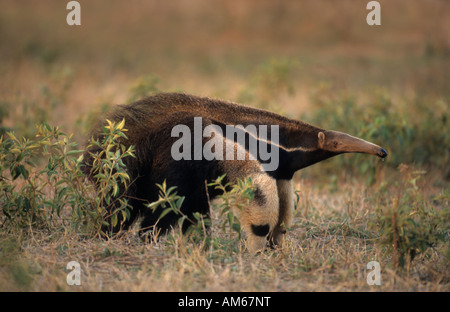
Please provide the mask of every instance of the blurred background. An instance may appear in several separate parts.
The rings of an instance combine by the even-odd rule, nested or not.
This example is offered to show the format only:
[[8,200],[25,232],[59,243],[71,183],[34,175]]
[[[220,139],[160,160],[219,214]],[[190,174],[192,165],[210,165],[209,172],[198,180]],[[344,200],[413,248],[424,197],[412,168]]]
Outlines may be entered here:
[[[69,26],[66,22],[68,0],[23,1],[0,0],[0,131],[12,130],[23,136],[33,136],[36,124],[43,121],[60,126],[83,146],[96,116],[114,105],[126,103],[156,92],[176,91],[236,101],[242,104],[261,107],[329,129],[339,130],[363,137],[387,148],[390,154],[386,166],[395,168],[401,163],[413,164],[435,171],[439,179],[448,180],[450,173],[448,168],[450,149],[449,127],[450,75],[450,0],[399,0],[381,1],[381,26],[370,26],[366,24],[367,0],[307,0],[303,1],[225,0],[118,1],[114,0],[78,1],[81,6],[81,26]],[[355,155],[333,160],[319,170],[331,170],[331,166],[350,164],[360,160],[359,171],[374,179],[379,161]]]

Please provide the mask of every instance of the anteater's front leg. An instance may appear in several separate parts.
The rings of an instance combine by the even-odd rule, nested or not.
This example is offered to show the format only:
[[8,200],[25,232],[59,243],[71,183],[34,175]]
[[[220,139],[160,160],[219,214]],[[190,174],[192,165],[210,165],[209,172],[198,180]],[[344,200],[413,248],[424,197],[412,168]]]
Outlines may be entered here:
[[249,206],[244,208],[240,219],[242,226],[248,237],[247,240],[247,249],[252,253],[262,250],[266,247],[268,238],[276,226],[279,219],[279,200],[276,180],[263,172],[251,174],[254,190],[254,199]]
[[274,229],[271,233],[269,237],[269,242],[272,247],[276,245],[280,244],[282,238],[285,233],[287,228],[291,225],[293,216],[294,205],[293,190],[293,180],[277,180],[277,187],[279,202],[279,214],[278,221]]

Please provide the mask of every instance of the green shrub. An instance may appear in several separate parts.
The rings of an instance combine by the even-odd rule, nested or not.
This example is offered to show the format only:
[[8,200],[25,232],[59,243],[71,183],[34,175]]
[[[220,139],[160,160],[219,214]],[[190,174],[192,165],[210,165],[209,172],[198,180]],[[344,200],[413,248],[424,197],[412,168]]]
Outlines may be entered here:
[[[0,220],[2,229],[11,232],[19,230],[40,230],[53,231],[57,228],[69,224],[75,229],[90,235],[99,234],[101,226],[108,222],[117,223],[119,214],[127,218],[129,214],[126,199],[121,198],[118,193],[119,183],[126,183],[129,179],[123,163],[123,157],[132,156],[133,152],[132,147],[126,149],[118,143],[118,138],[124,136],[124,122],[116,124],[111,123],[103,128],[105,139],[100,142],[91,139],[90,144],[98,145],[100,152],[92,155],[94,160],[93,169],[99,192],[95,190],[93,184],[87,182],[86,177],[82,171],[83,161],[82,150],[75,150],[76,144],[57,127],[50,127],[46,122],[39,126],[35,140],[17,138],[14,133],[10,132],[0,139]],[[108,205],[117,204],[116,209],[112,211]]]
[[[117,123],[106,120],[108,125],[102,125],[102,133],[99,139],[91,139],[87,148],[93,148],[96,152],[90,154],[92,161],[90,173],[95,182],[97,193],[93,200],[91,215],[94,219],[97,228],[115,228],[120,227],[119,221],[124,221],[130,218],[130,208],[127,198],[124,196],[127,185],[130,181],[124,162],[124,158],[129,157],[134,157],[134,146],[126,147],[120,143],[120,139],[126,139],[125,118],[121,122]],[[79,214],[84,215],[83,210]]]
[[181,207],[185,197],[177,195],[176,191],[177,186],[172,186],[167,189],[167,185],[165,179],[162,184],[156,184],[159,189],[159,195],[158,200],[147,205],[148,208],[154,212],[160,207],[163,209],[159,216],[158,221],[163,218],[169,213],[172,212],[180,216],[179,223],[180,227],[186,221],[190,222],[193,224],[195,224],[194,220],[192,220],[187,216],[181,212]]
[[[0,173],[1,177],[0,184],[0,190],[2,194],[1,204],[2,212],[2,227],[10,230],[21,229],[39,228],[48,230],[52,229],[54,216],[61,217],[62,209],[68,204],[75,208],[86,203],[82,196],[78,196],[76,190],[77,180],[83,175],[79,169],[82,158],[73,156],[82,152],[73,148],[77,145],[56,127],[52,128],[44,122],[38,128],[37,136],[39,140],[32,140],[24,138],[18,139],[13,132],[8,132],[0,142]],[[44,161],[43,157],[47,157],[45,165],[39,165]]]
[[201,242],[206,246],[211,246],[216,249],[221,249],[229,247],[241,239],[241,228],[239,220],[235,213],[240,211],[252,201],[254,197],[252,181],[248,179],[244,181],[240,180],[235,183],[228,182],[224,186],[223,182],[225,174],[207,185],[208,187],[212,187],[221,193],[218,197],[218,201],[209,204],[211,208],[219,211],[219,227],[223,233],[230,234],[233,232],[238,235],[234,238],[225,241],[223,237],[210,236],[208,228],[211,226],[211,220],[209,216],[196,212],[190,217],[183,213],[181,209],[185,196],[179,196],[176,191],[176,186],[168,187],[165,181],[161,184],[157,184],[159,191],[159,196],[158,200],[146,206],[154,211],[160,207],[163,209],[159,217],[160,220],[170,212],[172,212],[179,216],[178,223],[180,227],[186,222],[190,225],[185,233],[189,238],[195,242]]
[[[218,209],[220,218],[221,218],[220,226],[223,231],[233,231],[237,233],[239,240],[241,237],[241,228],[239,220],[235,214],[235,212],[240,213],[244,207],[248,206],[254,198],[254,187],[251,178],[244,180],[239,180],[235,183],[228,182],[223,186],[223,180],[226,176],[223,175],[207,185],[210,186],[221,192],[218,198],[217,204],[213,204],[213,209]],[[226,218],[222,217],[226,216]]]
[[419,254],[425,254],[430,248],[434,248],[438,243],[443,242],[448,244],[449,240],[450,213],[448,207],[449,196],[444,194],[431,200],[427,199],[418,185],[418,181],[424,173],[423,171],[411,170],[406,165],[402,165],[400,170],[404,173],[403,184],[398,188],[396,197],[392,197],[392,192],[386,194],[386,190],[381,192],[381,196],[383,201],[378,208],[379,240],[379,244],[386,249],[387,254],[392,256],[393,267],[403,267],[412,261]]

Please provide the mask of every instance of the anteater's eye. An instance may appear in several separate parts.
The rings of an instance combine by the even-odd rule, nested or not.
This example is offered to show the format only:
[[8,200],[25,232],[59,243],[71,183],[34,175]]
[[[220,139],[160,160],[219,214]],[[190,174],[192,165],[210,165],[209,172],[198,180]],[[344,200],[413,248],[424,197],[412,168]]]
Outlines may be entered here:
[[338,142],[336,141],[335,142],[334,140],[333,145],[335,148],[338,146]]

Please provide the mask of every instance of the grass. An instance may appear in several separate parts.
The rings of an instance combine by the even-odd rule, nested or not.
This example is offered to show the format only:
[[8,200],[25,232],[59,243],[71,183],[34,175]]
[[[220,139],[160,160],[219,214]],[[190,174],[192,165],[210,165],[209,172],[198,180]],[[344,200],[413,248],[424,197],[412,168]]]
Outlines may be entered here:
[[[236,234],[232,235],[220,230],[220,220],[217,210],[213,218],[213,243],[205,250],[203,244],[182,235],[177,231],[150,244],[144,244],[133,231],[119,239],[103,240],[82,237],[75,231],[68,229],[50,234],[46,232],[32,231],[25,236],[16,237],[2,234],[0,264],[0,289],[5,290],[83,291],[257,291],[355,291],[448,291],[450,276],[447,269],[448,261],[444,255],[447,244],[441,242],[412,261],[407,268],[397,269],[392,265],[390,253],[384,252],[385,245],[379,244],[377,230],[368,226],[376,220],[376,204],[368,201],[364,194],[371,191],[365,187],[348,184],[342,185],[340,195],[333,196],[333,201],[306,181],[300,180],[296,186],[302,189],[300,201],[310,203],[296,210],[295,224],[289,230],[282,245],[277,250],[268,250],[255,256],[244,252],[244,242],[236,239]],[[81,264],[81,286],[67,286],[65,265],[73,259]],[[366,282],[367,272],[366,265],[371,260],[380,261],[382,286],[369,286]],[[351,214],[346,213],[348,209],[352,209]],[[448,209],[448,204],[441,209]]]
[[[235,4],[220,1],[213,6],[206,0],[171,3],[161,2],[128,4],[80,1],[82,9],[82,26],[75,28],[64,25],[65,7],[55,0],[23,6],[15,2],[3,3],[0,15],[0,57],[5,61],[0,63],[0,130],[2,136],[0,218],[0,291],[371,291],[449,291],[449,160],[449,78],[448,3],[444,0],[412,3],[408,0],[382,3],[382,26],[377,28],[365,26],[366,9],[343,0],[337,9],[330,9],[327,1],[278,2],[264,1],[257,7],[246,1]],[[268,109],[327,128],[350,133],[386,147],[390,155],[385,162],[363,155],[344,155],[305,169],[294,177],[297,205],[293,224],[279,248],[251,256],[245,250],[245,237],[240,238],[239,223],[227,205],[217,205],[214,211],[210,236],[204,236],[201,229],[195,229],[190,236],[182,236],[177,230],[146,245],[139,239],[136,228],[116,239],[100,238],[90,209],[102,201],[87,183],[79,183],[83,176],[77,169],[78,150],[84,150],[92,124],[110,108],[159,91],[178,91],[221,98]],[[81,286],[68,286],[66,264],[77,260],[81,266]],[[379,261],[381,268],[381,286],[369,286],[366,281],[369,261]],[[114,183],[105,179],[104,187],[114,189]],[[5,215],[18,208],[15,218],[10,219]],[[13,131],[15,140],[8,136],[7,131]]]

